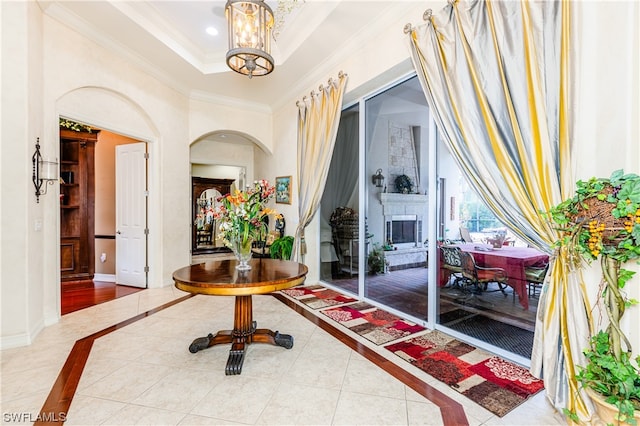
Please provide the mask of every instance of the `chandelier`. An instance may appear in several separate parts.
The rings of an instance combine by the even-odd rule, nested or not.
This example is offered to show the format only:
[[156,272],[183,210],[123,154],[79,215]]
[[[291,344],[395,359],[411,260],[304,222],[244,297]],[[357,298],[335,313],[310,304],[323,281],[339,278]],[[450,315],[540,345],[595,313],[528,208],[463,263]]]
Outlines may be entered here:
[[226,62],[231,69],[250,78],[269,74],[274,68],[274,61],[271,55],[271,35],[274,24],[274,16],[270,7],[262,0],[228,0],[225,9],[226,17],[228,22],[229,42],[229,49],[226,55]]

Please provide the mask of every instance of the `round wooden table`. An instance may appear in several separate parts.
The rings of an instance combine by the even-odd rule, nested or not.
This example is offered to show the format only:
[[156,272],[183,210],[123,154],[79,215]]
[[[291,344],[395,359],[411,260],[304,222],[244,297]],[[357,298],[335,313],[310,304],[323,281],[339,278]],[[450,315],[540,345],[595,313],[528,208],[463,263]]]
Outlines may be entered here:
[[225,371],[226,375],[237,375],[241,373],[245,351],[245,346],[251,343],[268,343],[289,349],[293,347],[293,336],[266,329],[257,329],[257,323],[253,320],[252,309],[252,295],[265,294],[295,286],[303,282],[308,271],[305,265],[290,261],[263,258],[250,260],[251,270],[240,271],[235,268],[237,260],[212,261],[189,266],[176,270],[173,274],[176,288],[191,293],[224,296],[235,296],[234,325],[232,330],[223,330],[195,339],[189,347],[189,351],[193,353],[217,344],[232,343]]

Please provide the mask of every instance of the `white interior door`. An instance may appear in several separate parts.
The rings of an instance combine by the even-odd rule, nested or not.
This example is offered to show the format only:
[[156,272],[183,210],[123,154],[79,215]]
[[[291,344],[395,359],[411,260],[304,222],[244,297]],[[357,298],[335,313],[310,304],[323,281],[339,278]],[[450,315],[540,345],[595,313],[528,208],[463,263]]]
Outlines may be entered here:
[[119,284],[138,287],[147,287],[147,174],[146,143],[135,143],[116,146],[116,282]]

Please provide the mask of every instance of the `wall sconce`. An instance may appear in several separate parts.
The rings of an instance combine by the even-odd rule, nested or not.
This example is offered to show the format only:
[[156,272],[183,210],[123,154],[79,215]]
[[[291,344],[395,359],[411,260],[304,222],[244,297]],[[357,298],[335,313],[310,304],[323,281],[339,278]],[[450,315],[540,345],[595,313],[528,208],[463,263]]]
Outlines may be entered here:
[[52,185],[54,181],[59,181],[58,170],[58,163],[57,159],[53,160],[49,159],[43,159],[40,150],[39,138],[37,138],[36,149],[32,157],[33,172],[32,177],[35,189],[36,200],[39,204],[39,196],[47,193],[47,186],[43,186],[43,182]]
[[372,182],[377,188],[381,188],[384,186],[384,182],[385,178],[382,174],[382,169],[378,169],[374,175],[372,177]]

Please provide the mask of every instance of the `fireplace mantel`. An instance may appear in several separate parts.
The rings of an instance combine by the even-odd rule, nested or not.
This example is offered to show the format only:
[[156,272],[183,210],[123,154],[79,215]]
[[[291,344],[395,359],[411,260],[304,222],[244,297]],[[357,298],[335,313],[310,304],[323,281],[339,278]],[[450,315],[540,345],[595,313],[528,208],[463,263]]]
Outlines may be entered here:
[[428,204],[428,195],[418,194],[386,193],[380,193],[380,200],[383,206],[383,216],[406,215],[417,215],[421,216],[426,214],[426,208]]

